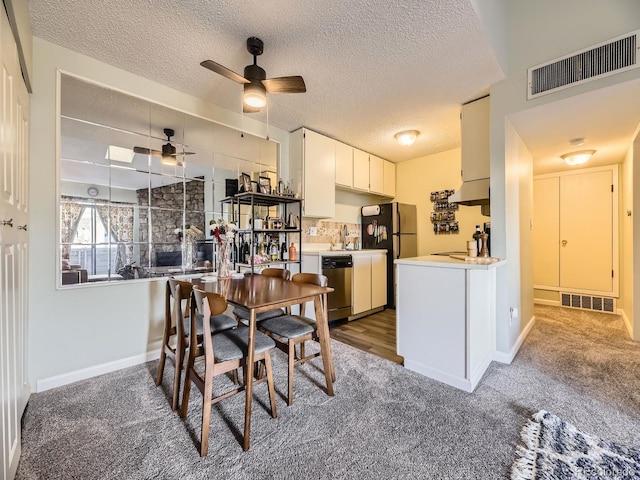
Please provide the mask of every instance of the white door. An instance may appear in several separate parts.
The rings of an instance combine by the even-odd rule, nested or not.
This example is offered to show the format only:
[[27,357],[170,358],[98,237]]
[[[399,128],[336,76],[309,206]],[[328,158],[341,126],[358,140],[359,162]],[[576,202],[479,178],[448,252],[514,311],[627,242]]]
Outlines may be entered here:
[[613,179],[611,170],[604,170],[560,177],[560,286],[565,289],[589,290],[607,292],[613,291],[613,207],[614,195],[612,191]]
[[559,287],[560,266],[559,235],[560,224],[559,211],[559,177],[534,179],[533,224],[532,238],[533,244],[533,268],[534,284],[537,288],[544,287]]
[[28,128],[29,98],[21,75],[15,42],[3,8],[0,26],[1,89],[0,98],[0,186],[1,190],[0,207],[0,398],[1,402],[0,421],[2,428],[2,452],[0,456],[0,478],[9,479],[14,478],[20,455],[20,421],[29,396],[27,369],[27,260],[28,236],[27,232],[28,168]]

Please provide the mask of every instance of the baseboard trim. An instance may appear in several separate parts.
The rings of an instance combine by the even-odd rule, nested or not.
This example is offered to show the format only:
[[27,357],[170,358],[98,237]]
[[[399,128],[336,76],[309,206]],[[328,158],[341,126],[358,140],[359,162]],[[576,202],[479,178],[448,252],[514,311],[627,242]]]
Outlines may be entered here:
[[518,352],[522,344],[526,338],[533,327],[536,319],[535,315],[531,317],[529,322],[525,328],[520,334],[517,340],[511,349],[508,353],[498,351],[494,352],[493,359],[498,362],[507,364],[511,364],[513,360]]
[[534,304],[539,304],[541,305],[554,306],[558,307],[562,305],[561,304],[559,300],[538,299],[534,299]]
[[405,356],[404,367],[410,370],[430,378],[454,387],[470,393],[472,392],[474,387],[469,380],[453,375],[415,361],[409,360]]
[[633,339],[633,325],[632,325],[630,320],[627,316],[625,311],[622,309],[617,309],[617,313],[621,316],[626,327],[629,335],[630,339]]
[[158,359],[161,351],[158,349],[153,351],[138,355],[118,360],[97,365],[40,380],[36,384],[36,392],[40,392],[97,376]]

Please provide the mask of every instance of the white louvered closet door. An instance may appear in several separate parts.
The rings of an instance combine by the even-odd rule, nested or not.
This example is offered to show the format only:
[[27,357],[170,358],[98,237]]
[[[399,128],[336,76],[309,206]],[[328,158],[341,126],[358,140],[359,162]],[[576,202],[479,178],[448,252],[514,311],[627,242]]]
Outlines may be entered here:
[[21,75],[16,45],[3,7],[0,22],[0,56],[1,60],[0,85],[0,294],[0,423],[2,427],[0,478],[12,479],[15,475],[20,455],[20,431],[21,417],[29,397],[27,362],[27,266],[28,244],[27,220],[28,184],[28,131],[29,97]]

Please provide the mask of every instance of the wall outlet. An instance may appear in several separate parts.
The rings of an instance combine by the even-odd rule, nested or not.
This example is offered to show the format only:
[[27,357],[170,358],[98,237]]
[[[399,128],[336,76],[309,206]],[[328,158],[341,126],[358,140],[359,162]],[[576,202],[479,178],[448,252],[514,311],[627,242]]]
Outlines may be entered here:
[[309,236],[317,236],[317,227],[313,226],[309,228]]
[[517,307],[510,307],[509,312],[509,325],[511,326],[513,320],[518,318],[519,312]]

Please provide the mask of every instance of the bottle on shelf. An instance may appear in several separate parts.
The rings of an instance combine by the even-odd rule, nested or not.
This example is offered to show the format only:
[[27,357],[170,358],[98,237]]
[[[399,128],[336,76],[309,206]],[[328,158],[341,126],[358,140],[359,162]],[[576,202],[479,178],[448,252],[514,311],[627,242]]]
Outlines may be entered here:
[[281,245],[280,254],[280,260],[286,261],[287,259],[288,261],[288,250],[285,242],[283,241]]
[[476,241],[476,250],[478,253],[478,255],[481,251],[482,247],[482,242],[481,237],[482,233],[479,225],[476,225],[476,230],[474,233],[472,238]]
[[297,251],[294,243],[292,241],[291,244],[289,248],[289,259],[290,261],[294,261],[297,260]]
[[270,247],[269,253],[270,255],[270,259],[273,261],[277,261],[279,256],[279,251],[277,241],[272,241]]

